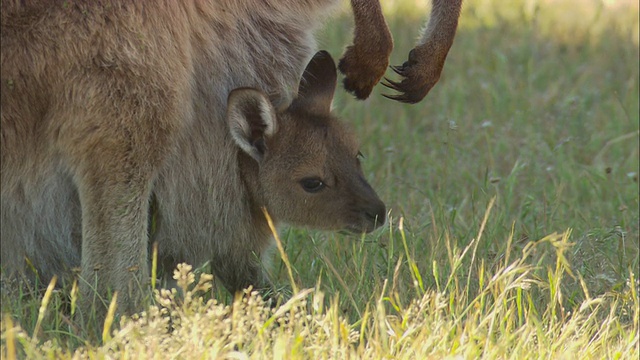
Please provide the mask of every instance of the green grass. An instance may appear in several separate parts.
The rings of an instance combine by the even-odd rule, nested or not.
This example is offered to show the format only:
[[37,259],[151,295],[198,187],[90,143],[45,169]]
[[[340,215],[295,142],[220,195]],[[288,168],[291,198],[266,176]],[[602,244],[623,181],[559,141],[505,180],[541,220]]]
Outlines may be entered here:
[[[31,292],[2,297],[2,354],[29,358],[71,357],[76,348],[80,357],[216,358],[246,355],[251,358],[386,358],[572,358],[577,354],[587,358],[638,358],[639,352],[639,194],[639,87],[638,4],[632,1],[526,1],[468,0],[441,80],[422,103],[412,106],[392,102],[379,96],[387,91],[379,85],[369,101],[358,102],[340,90],[334,104],[338,113],[355,128],[361,139],[365,173],[390,208],[390,221],[382,230],[364,237],[290,229],[280,232],[297,288],[316,290],[296,293],[286,306],[271,310],[262,306],[256,297],[233,300],[219,289],[212,295],[228,307],[166,293],[136,322],[124,320],[106,342],[91,340],[62,311],[68,301],[64,292],[53,292],[44,319],[37,326],[42,294]],[[388,21],[396,40],[392,63],[400,65],[413,45],[427,9],[406,1],[388,5]],[[351,21],[345,13],[324,29],[319,43],[337,58],[351,37]],[[271,273],[276,284],[290,284],[287,266],[277,255]],[[207,299],[212,291],[201,291]],[[167,332],[169,318],[173,332]]]

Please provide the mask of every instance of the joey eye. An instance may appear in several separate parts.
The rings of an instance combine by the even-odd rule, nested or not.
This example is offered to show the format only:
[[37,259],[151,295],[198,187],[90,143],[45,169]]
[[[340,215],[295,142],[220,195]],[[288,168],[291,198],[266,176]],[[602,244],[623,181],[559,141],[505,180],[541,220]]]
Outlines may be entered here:
[[304,190],[310,193],[315,193],[321,190],[326,186],[320,179],[316,178],[305,178],[300,181],[300,183]]

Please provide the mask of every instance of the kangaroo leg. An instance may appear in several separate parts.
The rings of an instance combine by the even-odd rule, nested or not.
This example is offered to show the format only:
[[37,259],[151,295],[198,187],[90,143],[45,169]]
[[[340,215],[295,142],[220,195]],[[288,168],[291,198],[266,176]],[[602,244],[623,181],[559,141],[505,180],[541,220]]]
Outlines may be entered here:
[[[72,115],[72,123],[64,128],[62,149],[71,168],[79,196],[82,220],[81,284],[82,308],[90,313],[94,308],[100,316],[108,305],[108,293],[118,292],[118,312],[129,313],[140,309],[147,289],[149,277],[148,260],[148,223],[149,205],[153,183],[171,147],[172,141],[184,113],[178,112],[181,103],[187,103],[181,98],[168,98],[147,104],[140,100],[136,94],[118,98],[111,97],[103,102],[101,108],[88,112],[76,109]],[[140,96],[151,98],[157,94],[140,92]]]
[[109,289],[118,293],[119,310],[129,313],[139,308],[148,279],[147,258],[147,226],[148,196],[151,183],[151,173],[144,171],[115,171],[109,174],[94,168],[87,171],[79,185],[82,208],[82,247],[81,276],[84,283],[81,290],[85,304],[93,306],[109,305],[106,303],[100,303],[95,300],[105,300]]
[[236,253],[232,254],[233,258],[223,258],[221,255],[213,259],[215,270],[215,274],[222,282],[229,292],[234,293],[251,286],[256,290],[262,290],[268,286],[267,280],[262,268],[260,258],[260,254],[251,253],[241,254]]
[[345,89],[353,94],[359,99],[366,99],[370,94],[373,88],[383,76],[389,64],[389,57],[393,48],[393,41],[382,12],[379,1],[365,0],[351,0],[351,4],[355,22],[353,45],[348,46],[337,67],[345,76],[343,83]]
[[462,0],[433,0],[431,16],[418,45],[410,51],[407,62],[400,66],[392,66],[393,70],[403,78],[399,81],[386,80],[383,85],[401,93],[396,95],[382,95],[388,98],[407,103],[416,103],[422,100],[439,80],[447,56],[455,36],[462,4]]

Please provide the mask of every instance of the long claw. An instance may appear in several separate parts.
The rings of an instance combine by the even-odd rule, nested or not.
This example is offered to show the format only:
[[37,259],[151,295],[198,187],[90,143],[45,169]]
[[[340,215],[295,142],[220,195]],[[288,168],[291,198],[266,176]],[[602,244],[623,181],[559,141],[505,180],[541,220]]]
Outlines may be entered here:
[[384,97],[392,100],[399,101],[400,101],[399,99],[400,95],[394,95],[380,94]]
[[384,94],[380,94],[383,96],[389,99],[400,102],[405,103],[415,103],[407,97],[406,94],[390,95]]
[[418,103],[425,95],[420,96],[420,89],[415,89],[407,77],[408,76],[408,72],[411,66],[411,53],[410,56],[410,60],[401,65],[397,66],[393,65],[389,67],[402,78],[398,81],[392,80],[384,76],[384,81],[381,82],[382,85],[388,88],[398,92],[398,94],[380,94],[385,97],[392,100],[404,103],[413,104]]
[[398,97],[397,101],[404,103],[413,104],[415,104],[417,101],[411,99],[408,95],[404,94],[403,95]]
[[404,71],[404,66],[390,66],[391,69],[396,73],[401,76],[405,76]]
[[386,98],[403,103],[414,104],[418,103],[423,97],[424,96],[420,97],[415,96],[411,93],[408,93],[406,90],[398,89],[399,94],[394,95],[386,94],[380,94]]
[[385,77],[383,82],[381,82],[383,86],[384,86],[397,91],[402,91],[401,88],[401,83],[393,81]]
[[386,87],[399,92],[400,94],[393,95],[385,94],[380,94],[384,97],[395,101],[406,103],[410,103],[412,102],[406,94],[401,82],[393,81],[385,77],[383,82],[380,83]]
[[400,91],[400,90],[392,85],[385,82],[381,82],[382,85],[392,90],[396,91]]

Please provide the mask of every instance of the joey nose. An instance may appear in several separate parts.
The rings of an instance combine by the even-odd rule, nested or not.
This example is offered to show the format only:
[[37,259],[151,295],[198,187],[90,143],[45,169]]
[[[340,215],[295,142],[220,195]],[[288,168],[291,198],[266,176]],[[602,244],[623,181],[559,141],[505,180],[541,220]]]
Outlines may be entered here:
[[365,215],[368,221],[370,221],[373,226],[371,230],[372,230],[381,226],[385,223],[386,219],[386,206],[381,200],[377,199],[373,203],[369,205],[367,209],[365,209]]

